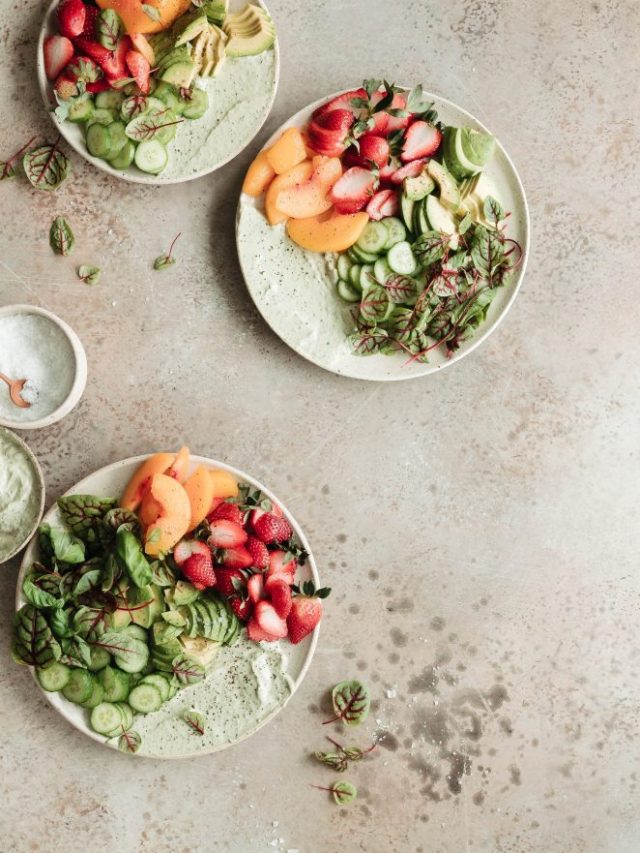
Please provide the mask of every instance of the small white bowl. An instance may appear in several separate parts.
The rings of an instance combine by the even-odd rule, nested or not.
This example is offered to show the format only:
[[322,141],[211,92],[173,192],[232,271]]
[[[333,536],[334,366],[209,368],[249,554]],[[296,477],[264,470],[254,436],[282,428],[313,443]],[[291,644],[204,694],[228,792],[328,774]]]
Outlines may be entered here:
[[17,304],[0,307],[0,317],[8,315],[21,314],[31,314],[43,316],[55,324],[63,331],[71,346],[75,359],[75,374],[72,386],[66,398],[54,411],[39,419],[30,421],[16,421],[0,416],[0,426],[9,427],[16,430],[32,430],[50,426],[65,417],[77,404],[81,398],[85,388],[87,379],[87,360],[85,351],[79,337],[67,323],[51,312],[43,308],[27,304]]
[[0,432],[10,436],[10,438],[24,453],[31,464],[36,476],[36,487],[39,491],[38,504],[38,510],[33,524],[25,538],[10,552],[6,554],[0,553],[0,564],[5,563],[20,552],[28,543],[35,533],[40,523],[44,511],[45,499],[45,486],[44,477],[39,462],[24,440],[10,430],[0,426]]

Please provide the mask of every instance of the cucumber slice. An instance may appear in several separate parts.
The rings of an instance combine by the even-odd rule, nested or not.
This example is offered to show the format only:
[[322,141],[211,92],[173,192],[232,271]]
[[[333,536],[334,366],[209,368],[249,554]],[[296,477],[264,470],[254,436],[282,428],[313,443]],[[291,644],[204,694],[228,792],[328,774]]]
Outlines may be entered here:
[[62,690],[68,682],[71,672],[70,668],[61,663],[54,661],[51,665],[45,668],[38,668],[36,671],[37,678],[40,685],[45,691],[54,692]]
[[358,264],[354,264],[351,268],[349,272],[349,283],[352,287],[359,288],[360,286],[360,276],[361,266]]
[[417,267],[416,259],[408,242],[403,241],[394,245],[389,251],[387,258],[388,263],[393,272],[405,275],[411,275],[416,271]]
[[341,254],[338,258],[337,263],[337,270],[339,278],[345,281],[349,281],[349,273],[350,269],[353,264],[349,257],[345,254]]
[[118,702],[126,699],[130,691],[131,683],[131,676],[127,673],[109,666],[101,670],[98,676],[104,692],[104,700],[110,702]]
[[125,126],[123,122],[119,121],[114,121],[108,128],[110,136],[110,150],[106,159],[110,162],[117,158],[128,140],[125,133]]
[[355,288],[344,280],[340,279],[337,284],[338,295],[346,302],[351,303],[356,303],[360,301],[361,297],[360,290]]
[[161,694],[158,688],[152,684],[141,682],[131,691],[129,697],[129,703],[134,711],[144,714],[159,710],[163,702]]
[[129,673],[141,672],[147,664],[149,659],[149,651],[148,647],[144,642],[137,640],[131,640],[132,648],[131,652],[122,654],[114,654],[114,663],[122,670]]
[[129,704],[125,702],[116,702],[115,704],[121,716],[121,726],[119,732],[129,730],[133,723],[134,714],[133,710]]
[[117,114],[111,110],[101,109],[95,109],[88,122],[88,127],[95,123],[107,126],[117,119]]
[[165,103],[163,99],[154,96],[152,97],[147,97],[147,104],[145,112],[154,111],[158,111],[163,112],[168,110],[167,104]]
[[175,88],[162,80],[158,85],[154,93],[154,99],[161,101],[173,112],[177,115],[181,115],[185,107],[187,102],[180,98]]
[[381,284],[385,283],[389,277],[394,274],[386,259],[387,258],[380,258],[375,264],[373,268],[373,273],[377,281]]
[[87,94],[87,96],[80,98],[71,104],[67,116],[68,120],[75,123],[80,123],[88,121],[92,118],[95,109],[93,100],[91,96]]
[[148,632],[144,629],[146,628],[134,623],[130,624],[123,629],[123,633],[125,633],[134,638],[148,644],[149,640]]
[[169,679],[159,673],[152,673],[141,678],[140,684],[150,684],[156,687],[160,693],[163,702],[167,702],[170,697],[170,686]]
[[86,670],[74,667],[71,671],[67,682],[62,691],[65,698],[76,704],[81,704],[87,700],[92,695],[94,680],[91,674]]
[[88,150],[91,155],[96,157],[105,158],[109,155],[111,148],[111,139],[108,127],[100,123],[89,124],[86,136],[86,141]]
[[90,661],[88,665],[88,669],[93,672],[99,671],[108,665],[110,661],[110,654],[104,648],[93,646],[90,649]]
[[134,159],[136,165],[141,171],[152,174],[159,174],[166,166],[168,161],[168,157],[166,149],[162,143],[155,139],[144,141],[139,144],[135,152]]
[[100,682],[96,679],[94,679],[92,693],[88,699],[81,703],[83,707],[93,709],[104,700],[104,691]]
[[413,231],[413,213],[415,202],[407,197],[403,192],[400,201],[401,211],[404,222],[409,231]]
[[134,143],[131,140],[127,140],[124,146],[116,156],[108,161],[114,169],[123,170],[127,169],[132,163],[134,159],[136,147]]
[[122,716],[120,711],[115,704],[108,702],[101,702],[91,711],[90,721],[92,728],[98,733],[107,736],[112,736],[121,731],[122,721]]
[[188,119],[197,119],[203,116],[208,108],[209,102],[207,92],[197,88],[193,88],[190,93],[190,97],[185,100],[185,105],[182,110],[182,115]]
[[388,217],[382,220],[381,220],[388,232],[388,236],[385,244],[384,249],[387,250],[397,243],[406,239],[406,228],[400,219],[396,217]]
[[119,112],[125,99],[124,93],[114,90],[107,90],[98,93],[95,98],[95,104],[97,108]]
[[352,256],[356,263],[374,263],[378,256],[377,254],[365,251],[355,243],[349,251],[350,255]]
[[371,278],[374,274],[374,266],[367,264],[362,266],[360,270],[359,283],[360,289],[364,292],[370,287],[372,283]]
[[388,232],[384,224],[378,221],[369,221],[365,227],[361,235],[355,245],[359,249],[370,254],[377,255],[383,250],[388,238]]

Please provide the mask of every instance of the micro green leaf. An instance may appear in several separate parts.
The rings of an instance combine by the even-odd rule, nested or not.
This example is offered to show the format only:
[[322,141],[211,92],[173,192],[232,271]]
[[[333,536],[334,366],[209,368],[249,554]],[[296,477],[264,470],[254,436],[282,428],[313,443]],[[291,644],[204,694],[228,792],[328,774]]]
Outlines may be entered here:
[[156,258],[153,265],[154,270],[161,270],[173,265],[176,261],[172,254],[175,245],[178,239],[181,235],[180,231],[173,240],[166,255],[162,255]]
[[313,785],[313,787],[319,790],[330,792],[338,805],[347,805],[353,802],[357,796],[357,788],[351,783],[347,781],[338,781],[329,787]]
[[61,657],[61,648],[54,636],[44,616],[37,608],[30,604],[25,604],[17,613],[15,617],[12,653],[14,659],[17,663],[41,667]]
[[123,31],[123,24],[119,16],[113,9],[108,8],[102,10],[98,16],[96,26],[98,42],[110,52],[114,52],[117,48],[119,39]]
[[29,181],[35,188],[48,191],[55,190],[68,176],[70,169],[69,159],[58,149],[59,139],[54,144],[48,143],[26,152],[23,157],[23,165],[25,173]]
[[119,750],[132,754],[137,752],[142,744],[141,736],[133,730],[129,730],[122,733],[119,738],[118,745]]
[[80,265],[76,271],[79,279],[90,286],[97,283],[101,275],[101,270],[99,267],[90,265]]
[[172,662],[172,671],[175,676],[182,685],[188,685],[196,683],[200,681],[204,678],[205,672],[204,668],[198,663],[186,655],[182,655],[176,657]]
[[141,7],[146,16],[150,18],[153,22],[161,22],[161,13],[159,9],[155,6],[149,4],[143,3]]
[[65,256],[70,254],[73,248],[75,242],[75,238],[70,226],[63,217],[56,217],[53,221],[49,233],[49,242],[51,247],[56,254]]
[[182,716],[182,718],[186,724],[190,727],[195,734],[203,736],[205,732],[205,719],[202,714],[194,710],[186,710]]
[[335,717],[325,721],[325,724],[340,720],[347,726],[355,726],[361,724],[368,716],[370,705],[370,698],[368,690],[363,683],[357,680],[339,682],[332,690],[332,701]]

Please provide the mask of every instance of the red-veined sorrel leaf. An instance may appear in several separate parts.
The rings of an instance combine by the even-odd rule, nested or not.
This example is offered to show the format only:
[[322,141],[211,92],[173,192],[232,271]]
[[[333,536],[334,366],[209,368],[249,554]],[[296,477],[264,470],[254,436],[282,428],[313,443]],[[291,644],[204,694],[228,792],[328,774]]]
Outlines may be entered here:
[[15,177],[16,173],[15,167],[15,163],[19,158],[26,151],[36,138],[34,135],[30,140],[6,161],[0,161],[0,181],[3,180]]
[[49,240],[51,247],[55,253],[65,256],[70,254],[74,246],[75,240],[71,227],[63,217],[56,217],[51,224],[49,235]]
[[70,168],[69,160],[58,147],[59,140],[52,144],[48,143],[26,152],[23,158],[23,165],[26,176],[32,185],[38,189],[50,191],[55,190],[69,174]]
[[354,352],[359,355],[373,355],[381,352],[392,342],[386,329],[374,328],[356,332],[349,336],[349,341]]
[[393,303],[401,303],[410,301],[416,295],[417,287],[417,282],[410,277],[398,274],[388,278],[382,285],[386,291],[389,298]]
[[340,720],[346,725],[353,726],[361,724],[366,718],[369,712],[370,698],[367,688],[358,680],[339,682],[332,690],[332,700],[335,717],[324,722],[328,723]]
[[449,244],[450,235],[444,235],[436,231],[426,231],[415,242],[412,247],[414,253],[424,266],[428,266],[442,259]]
[[360,315],[365,323],[374,323],[384,319],[388,315],[390,298],[388,293],[380,284],[375,284],[368,288],[365,292],[359,307]]
[[353,802],[357,796],[357,788],[351,783],[347,781],[338,781],[329,787],[312,785],[315,789],[326,791],[332,794],[335,802],[339,805],[347,805]]
[[79,266],[76,271],[79,279],[88,285],[92,285],[98,282],[101,274],[100,267],[84,264]]
[[147,110],[148,102],[146,96],[142,95],[133,95],[126,99],[122,105],[121,109],[121,113],[124,119],[130,120],[143,113]]
[[205,729],[205,719],[202,714],[194,710],[189,710],[184,712],[183,717],[184,722],[191,728],[193,732],[201,736],[204,735]]
[[143,3],[141,7],[147,17],[148,17],[155,22],[161,22],[161,14],[160,10],[156,7],[149,4]]
[[92,645],[102,648],[117,657],[134,660],[138,658],[146,658],[148,655],[148,650],[146,644],[142,641],[123,632],[111,631],[107,631],[98,638]]
[[172,662],[172,671],[181,684],[187,685],[199,682],[204,678],[205,672],[204,668],[194,660],[185,655],[182,655],[175,658]]
[[116,12],[111,9],[103,9],[98,16],[96,28],[99,43],[104,47],[111,52],[115,51],[118,45],[118,41],[123,30],[122,21]]
[[184,118],[179,118],[167,108],[162,110],[151,110],[148,112],[135,117],[126,125],[126,135],[131,139],[138,142],[152,139],[160,137],[162,142],[162,130],[173,126],[183,122]]
[[136,753],[139,749],[141,745],[141,738],[139,734],[133,730],[128,730],[130,731],[123,732],[118,741],[118,747],[121,751],[129,753]]
[[19,663],[28,665],[41,667],[60,658],[61,652],[60,645],[54,637],[43,614],[30,604],[26,604],[18,611],[15,618],[13,647],[12,651],[14,660]]

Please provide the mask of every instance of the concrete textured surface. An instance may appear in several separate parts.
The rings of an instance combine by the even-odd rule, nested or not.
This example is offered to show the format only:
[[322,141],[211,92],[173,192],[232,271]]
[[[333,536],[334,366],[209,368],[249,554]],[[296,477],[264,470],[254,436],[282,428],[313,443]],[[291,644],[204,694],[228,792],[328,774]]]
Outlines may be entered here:
[[[61,314],[84,339],[91,377],[80,407],[59,425],[26,437],[46,472],[49,502],[91,470],[125,456],[181,444],[249,470],[281,494],[307,530],[325,581],[334,588],[317,655],[303,687],[285,711],[258,736],[220,755],[176,763],[131,760],[98,747],[66,724],[36,691],[28,673],[9,662],[8,650],[17,560],[0,570],[1,710],[0,847],[3,851],[233,853],[368,851],[372,853],[632,853],[640,849],[638,754],[640,641],[638,637],[638,360],[637,239],[639,214],[640,6],[630,0],[532,2],[467,0],[413,2],[272,0],[282,48],[282,80],[272,117],[248,149],[221,172],[179,187],[148,189],[112,180],[73,155],[73,176],[57,194],[37,193],[19,180],[3,185],[0,303],[31,301]],[[479,351],[439,376],[389,387],[340,379],[306,364],[270,333],[247,297],[234,249],[234,213],[243,171],[262,140],[293,112],[323,94],[381,75],[405,83],[419,82],[468,108],[497,133],[519,167],[533,215],[532,254],[521,294],[507,320]],[[361,788],[358,802],[343,810],[311,786],[334,778],[307,755],[323,745],[326,689],[346,677],[363,677],[372,689],[376,712],[347,739],[364,744],[378,731],[389,733],[375,754],[347,776]],[[2,7],[1,155],[17,150],[32,134],[52,135],[35,86],[34,50],[42,4],[28,1]],[[55,258],[47,245],[47,228],[55,214],[65,214],[77,234],[73,258]],[[150,264],[180,230],[176,266],[163,273],[150,272]],[[82,261],[100,264],[104,279],[92,289],[77,281],[73,266]]]

